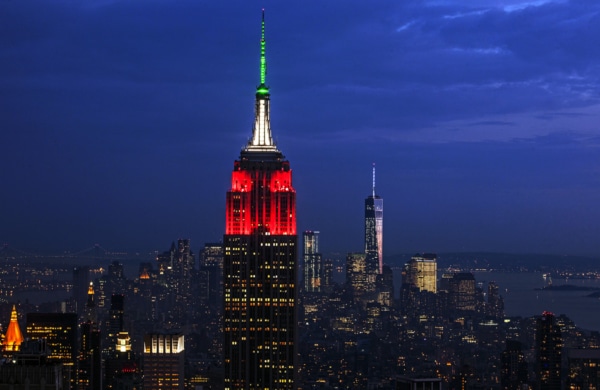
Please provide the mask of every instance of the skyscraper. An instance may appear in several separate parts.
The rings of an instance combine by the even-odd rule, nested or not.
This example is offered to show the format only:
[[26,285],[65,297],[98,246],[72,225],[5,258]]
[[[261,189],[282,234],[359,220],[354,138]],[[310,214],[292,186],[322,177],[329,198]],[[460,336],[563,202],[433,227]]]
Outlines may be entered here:
[[58,362],[63,364],[64,383],[69,383],[71,388],[75,388],[77,353],[78,340],[77,317],[77,313],[27,313],[26,318],[26,331],[27,337],[31,340],[43,340],[47,346],[50,352],[47,356],[49,362]]
[[553,313],[547,312],[543,312],[542,316],[537,318],[535,338],[535,348],[536,354],[535,369],[537,384],[537,389],[544,390],[561,390],[561,373],[562,339],[560,328],[556,323]]
[[143,390],[150,390],[175,389],[180,390],[184,390],[184,336],[181,334],[170,334],[154,333],[144,335],[143,366]]
[[321,292],[324,284],[324,273],[321,253],[319,253],[319,231],[305,231],[303,234],[303,257],[304,291],[309,292]]
[[372,194],[365,199],[365,250],[367,265],[367,270],[369,282],[373,283],[377,274],[383,273],[383,200],[380,196],[376,195],[375,188],[375,166],[373,163],[373,181]]
[[437,291],[437,256],[434,254],[417,254],[411,257],[411,259],[405,267],[406,271],[406,282],[414,287],[418,288],[421,291],[426,291],[436,293]]
[[257,88],[255,98],[255,119],[252,137],[234,164],[231,189],[226,194],[226,229],[224,237],[224,369],[224,389],[294,389],[294,373],[296,322],[296,298],[297,248],[295,191],[292,185],[292,173],[289,163],[275,145],[271,134],[269,113],[270,95],[266,82],[265,27],[263,11],[260,62],[260,84]]

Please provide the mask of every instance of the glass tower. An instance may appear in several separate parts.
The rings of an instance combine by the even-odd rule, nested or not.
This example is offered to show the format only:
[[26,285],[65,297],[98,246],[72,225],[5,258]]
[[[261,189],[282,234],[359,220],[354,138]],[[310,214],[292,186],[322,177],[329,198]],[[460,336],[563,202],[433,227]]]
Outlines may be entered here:
[[383,273],[383,199],[375,193],[375,167],[373,164],[373,183],[372,194],[365,199],[365,250],[367,266],[367,271],[369,282],[374,282],[377,274]]
[[319,231],[305,231],[303,234],[303,251],[304,291],[309,292],[320,292],[324,286],[324,272],[323,268],[322,257],[319,251]]
[[296,304],[297,248],[295,191],[292,185],[292,173],[289,163],[273,142],[269,117],[270,93],[265,81],[266,72],[264,18],[263,11],[260,65],[260,84],[256,90],[255,119],[252,137],[234,164],[231,188],[226,195],[226,229],[224,237],[224,318],[223,322],[224,344],[224,389],[293,389],[295,372]]

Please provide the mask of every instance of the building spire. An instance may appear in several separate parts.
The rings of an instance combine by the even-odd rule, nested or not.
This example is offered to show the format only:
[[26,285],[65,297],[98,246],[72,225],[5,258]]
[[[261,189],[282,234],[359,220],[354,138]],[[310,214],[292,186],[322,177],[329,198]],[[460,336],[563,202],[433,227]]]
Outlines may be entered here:
[[375,163],[373,163],[372,166],[372,196],[374,197],[376,196],[375,187],[375,182],[376,184],[375,177]]
[[260,83],[257,88],[256,92],[255,109],[255,120],[252,137],[245,149],[248,152],[279,152],[276,147],[272,137],[270,126],[270,97],[269,88],[266,84],[266,50],[265,27],[264,8],[262,12],[260,51]]
[[16,308],[14,304],[11,313],[11,319],[4,339],[2,343],[4,351],[8,352],[12,352],[19,351],[21,343],[24,341],[24,337],[18,324],[18,320]]
[[265,29],[264,8],[262,11],[261,34],[261,46],[260,69],[260,86],[266,86],[266,48],[265,33]]

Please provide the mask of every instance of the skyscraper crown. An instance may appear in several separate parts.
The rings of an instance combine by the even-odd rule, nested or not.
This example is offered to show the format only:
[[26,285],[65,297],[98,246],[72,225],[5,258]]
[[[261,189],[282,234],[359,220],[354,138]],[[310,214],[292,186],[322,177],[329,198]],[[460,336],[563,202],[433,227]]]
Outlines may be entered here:
[[270,125],[270,97],[269,88],[266,84],[266,48],[265,31],[264,8],[262,14],[260,50],[260,83],[256,90],[255,111],[255,119],[252,137],[244,150],[247,152],[279,152],[273,140]]

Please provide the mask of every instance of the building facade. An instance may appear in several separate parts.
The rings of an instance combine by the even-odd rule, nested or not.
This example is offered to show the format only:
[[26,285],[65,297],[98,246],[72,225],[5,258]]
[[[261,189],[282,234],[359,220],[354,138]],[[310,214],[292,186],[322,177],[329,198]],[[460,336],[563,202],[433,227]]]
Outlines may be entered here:
[[144,336],[143,362],[143,390],[184,389],[184,336],[181,334],[173,334],[153,333]]
[[224,237],[224,313],[223,317],[224,351],[224,389],[294,389],[296,347],[296,289],[297,267],[296,202],[290,165],[273,141],[270,126],[270,95],[266,80],[265,33],[263,12],[260,65],[260,82],[255,95],[255,120],[252,137],[234,164],[231,188],[226,195],[226,229]]
[[434,254],[415,254],[411,259],[406,266],[406,282],[419,289],[420,292],[425,291],[435,293],[437,293],[437,256]]
[[319,231],[305,231],[303,234],[303,262],[304,284],[304,292],[321,292],[325,284],[324,279],[324,271],[323,267],[322,256],[319,250]]
[[556,323],[554,314],[549,312],[545,312],[536,320],[535,343],[535,351],[536,355],[535,364],[535,369],[537,389],[544,390],[560,390],[562,386],[561,368],[562,356],[562,337],[560,328]]
[[371,283],[374,283],[376,275],[383,273],[383,199],[375,193],[375,168],[373,164],[373,183],[372,194],[365,199],[365,250],[367,265],[367,272]]

